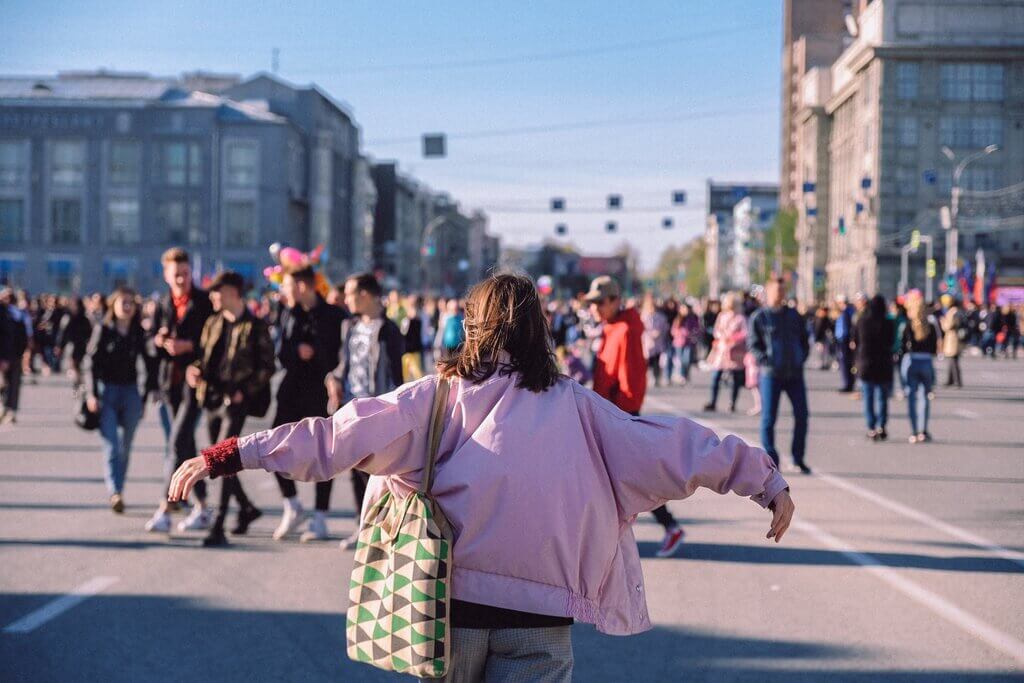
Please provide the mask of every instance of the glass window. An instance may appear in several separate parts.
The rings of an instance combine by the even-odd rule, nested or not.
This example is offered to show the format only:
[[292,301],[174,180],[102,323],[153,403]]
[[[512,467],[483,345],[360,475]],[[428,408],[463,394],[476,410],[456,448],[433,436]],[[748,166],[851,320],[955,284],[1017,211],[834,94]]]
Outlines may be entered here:
[[58,186],[75,187],[80,186],[84,183],[85,165],[85,143],[81,141],[55,141],[51,149],[51,183]]
[[940,143],[955,148],[981,148],[991,144],[1002,144],[1003,138],[1003,120],[999,117],[942,116],[940,120]]
[[171,243],[201,245],[205,242],[205,236],[202,230],[201,215],[201,206],[198,201],[174,200],[169,200],[161,203],[158,210],[158,214],[163,232],[164,240]]
[[58,199],[51,202],[51,213],[52,243],[57,244],[81,244],[82,229],[81,222],[81,201],[76,199]]
[[249,247],[255,245],[257,232],[256,221],[256,210],[254,202],[227,202],[225,212],[225,223],[226,227],[225,242],[225,247]]
[[899,116],[897,123],[897,144],[902,147],[915,147],[918,143],[918,134],[917,119],[912,116]]
[[912,100],[917,98],[920,78],[920,64],[913,62],[898,62],[896,69],[897,93],[897,98],[901,100]]
[[111,144],[109,166],[109,180],[112,186],[137,186],[139,179],[139,168],[140,146],[137,142],[116,141]]
[[917,175],[914,168],[901,166],[896,168],[896,185],[897,195],[902,196],[914,196],[917,192]]
[[165,184],[175,186],[183,186],[187,185],[196,186],[202,183],[202,157],[200,144],[196,143],[173,142],[164,144],[163,149],[162,172],[162,179]]
[[0,144],[0,185],[11,186],[18,186],[22,185],[27,176],[28,163],[25,144],[19,140],[2,140]]
[[997,117],[973,117],[971,120],[971,142],[972,146],[980,148],[993,144],[1001,145],[1003,142],[1003,122],[1001,118]]
[[999,174],[997,168],[975,164],[966,168],[961,178],[961,185],[965,190],[972,191],[989,191],[998,189],[999,185]]
[[0,199],[0,244],[14,244],[22,242],[24,238],[24,203],[22,199]]
[[255,143],[247,143],[233,142],[227,146],[226,180],[229,185],[237,187],[256,187],[258,174],[258,149]]
[[108,203],[108,216],[107,243],[121,245],[136,244],[140,241],[139,220],[139,202],[135,199],[111,199]]
[[943,99],[953,101],[1002,101],[1004,96],[1004,82],[1005,70],[1003,64],[977,63],[945,63],[940,68],[941,91]]

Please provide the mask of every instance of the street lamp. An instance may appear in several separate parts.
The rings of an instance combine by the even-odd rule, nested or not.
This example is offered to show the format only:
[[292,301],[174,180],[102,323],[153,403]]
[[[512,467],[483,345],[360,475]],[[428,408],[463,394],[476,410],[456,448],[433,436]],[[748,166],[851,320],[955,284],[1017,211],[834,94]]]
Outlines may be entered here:
[[421,270],[423,274],[423,278],[424,289],[429,290],[428,273],[428,269],[425,263],[425,258],[427,254],[427,244],[434,230],[449,220],[447,215],[437,216],[427,223],[423,230],[421,242],[420,254],[421,260]]
[[[947,273],[956,273],[958,258],[958,213],[961,190],[960,185],[960,179],[966,167],[973,162],[995,152],[999,151],[999,145],[992,144],[965,157],[958,163],[953,172],[952,179],[950,217],[950,224],[946,234],[946,267]],[[940,149],[951,162],[956,162],[956,155],[950,147],[944,146]]]

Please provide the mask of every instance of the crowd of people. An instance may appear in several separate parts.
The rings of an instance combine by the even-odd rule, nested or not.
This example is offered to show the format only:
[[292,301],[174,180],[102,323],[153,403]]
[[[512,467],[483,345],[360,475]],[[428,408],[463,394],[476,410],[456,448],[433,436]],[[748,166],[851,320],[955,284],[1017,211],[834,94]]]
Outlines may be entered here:
[[[249,417],[264,417],[274,405],[273,426],[331,414],[351,400],[381,395],[430,373],[436,362],[451,355],[465,340],[464,301],[384,291],[373,274],[357,274],[325,293],[310,267],[287,271],[278,290],[251,296],[250,286],[238,272],[220,272],[201,288],[195,283],[188,252],[171,248],[162,259],[167,290],[162,297],[143,297],[126,287],[86,297],[30,296],[8,288],[0,292],[0,360],[3,421],[16,422],[21,387],[39,376],[66,370],[84,413],[94,415],[103,447],[111,509],[123,512],[125,476],[135,432],[148,404],[156,411],[166,437],[165,482],[182,462],[196,455],[196,427],[203,420],[210,443],[241,434]],[[932,306],[916,290],[889,303],[881,296],[837,297],[833,304],[804,310],[786,298],[786,282],[775,279],[751,293],[726,293],[719,301],[626,296],[614,278],[601,277],[576,298],[543,298],[548,330],[561,370],[628,413],[639,415],[648,385],[687,386],[695,367],[710,373],[710,394],[703,410],[717,412],[723,387],[728,397],[728,411],[737,412],[744,390],[750,391],[749,415],[759,415],[762,446],[779,466],[774,429],[783,393],[792,405],[795,423],[788,471],[811,473],[805,459],[808,412],[804,365],[839,372],[838,391],[862,397],[868,438],[879,441],[888,439],[890,396],[906,399],[911,443],[927,443],[938,355],[946,358],[946,386],[963,387],[960,358],[965,352],[992,357],[1016,357],[1020,342],[1019,312],[1010,306],[979,306],[944,295]],[[225,479],[214,508],[201,482],[178,531],[206,530],[205,545],[226,545],[226,513],[233,498],[239,511],[231,534],[241,536],[261,514],[236,478]],[[277,474],[284,509],[274,539],[326,540],[333,480],[317,482],[312,512],[303,507],[294,480]],[[664,505],[652,511],[666,533],[658,555],[673,555],[683,540],[683,531]],[[162,496],[145,529],[168,533],[178,506]],[[369,476],[356,469],[349,474],[357,506],[362,504]],[[341,542],[345,548],[355,544],[355,535]],[[276,401],[270,395],[276,374]]]

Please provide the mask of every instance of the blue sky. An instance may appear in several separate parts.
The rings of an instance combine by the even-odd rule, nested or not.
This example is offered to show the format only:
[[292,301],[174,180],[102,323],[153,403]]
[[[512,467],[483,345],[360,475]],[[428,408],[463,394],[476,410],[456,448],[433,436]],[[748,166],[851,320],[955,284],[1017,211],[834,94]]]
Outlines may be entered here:
[[[607,253],[626,238],[638,247],[650,266],[666,245],[683,242],[701,231],[704,180],[776,181],[778,176],[781,3],[774,0],[688,0],[618,3],[599,0],[568,2],[299,2],[286,4],[235,1],[163,2],[0,0],[0,73],[40,75],[62,70],[104,67],[168,75],[198,69],[249,74],[270,68],[272,47],[280,50],[280,76],[298,84],[314,82],[350,105],[363,131],[365,149],[378,159],[393,159],[435,189],[448,191],[466,207],[488,209],[493,229],[510,244],[537,242],[552,235],[555,222],[567,222],[570,240],[586,252]],[[551,196],[564,196],[570,207],[601,208],[608,193],[622,193],[625,207],[668,208],[670,190],[687,189],[691,205],[684,210],[644,213],[571,213],[559,218],[527,210],[545,207]],[[417,135],[435,130],[451,134],[447,160],[420,159]],[[604,235],[603,224],[612,218],[619,222],[619,235]],[[510,131],[585,123],[555,131],[516,133]],[[659,227],[662,216],[673,215],[677,228],[668,232]]]

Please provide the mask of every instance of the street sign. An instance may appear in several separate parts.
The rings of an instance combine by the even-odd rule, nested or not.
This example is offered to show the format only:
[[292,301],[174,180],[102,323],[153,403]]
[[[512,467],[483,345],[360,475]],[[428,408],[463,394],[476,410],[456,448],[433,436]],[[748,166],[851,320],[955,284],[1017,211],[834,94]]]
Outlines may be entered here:
[[686,192],[677,190],[672,193],[672,203],[676,205],[682,205],[686,203]]
[[424,134],[422,138],[423,150],[423,158],[442,158],[446,156],[446,136],[442,133],[435,133],[431,134]]
[[802,188],[804,193],[811,193],[815,192],[816,186],[814,182],[804,182]]
[[807,207],[806,211],[806,215],[809,217],[816,217],[818,212],[816,207]]
[[926,169],[923,173],[923,179],[926,184],[931,185],[935,185],[938,179],[937,172],[933,169]]
[[861,180],[861,188],[865,190],[870,189],[872,184],[872,179],[869,177],[863,177]]
[[916,251],[919,247],[921,242],[921,237],[920,230],[916,229],[911,232],[911,240],[910,244],[912,249]]

